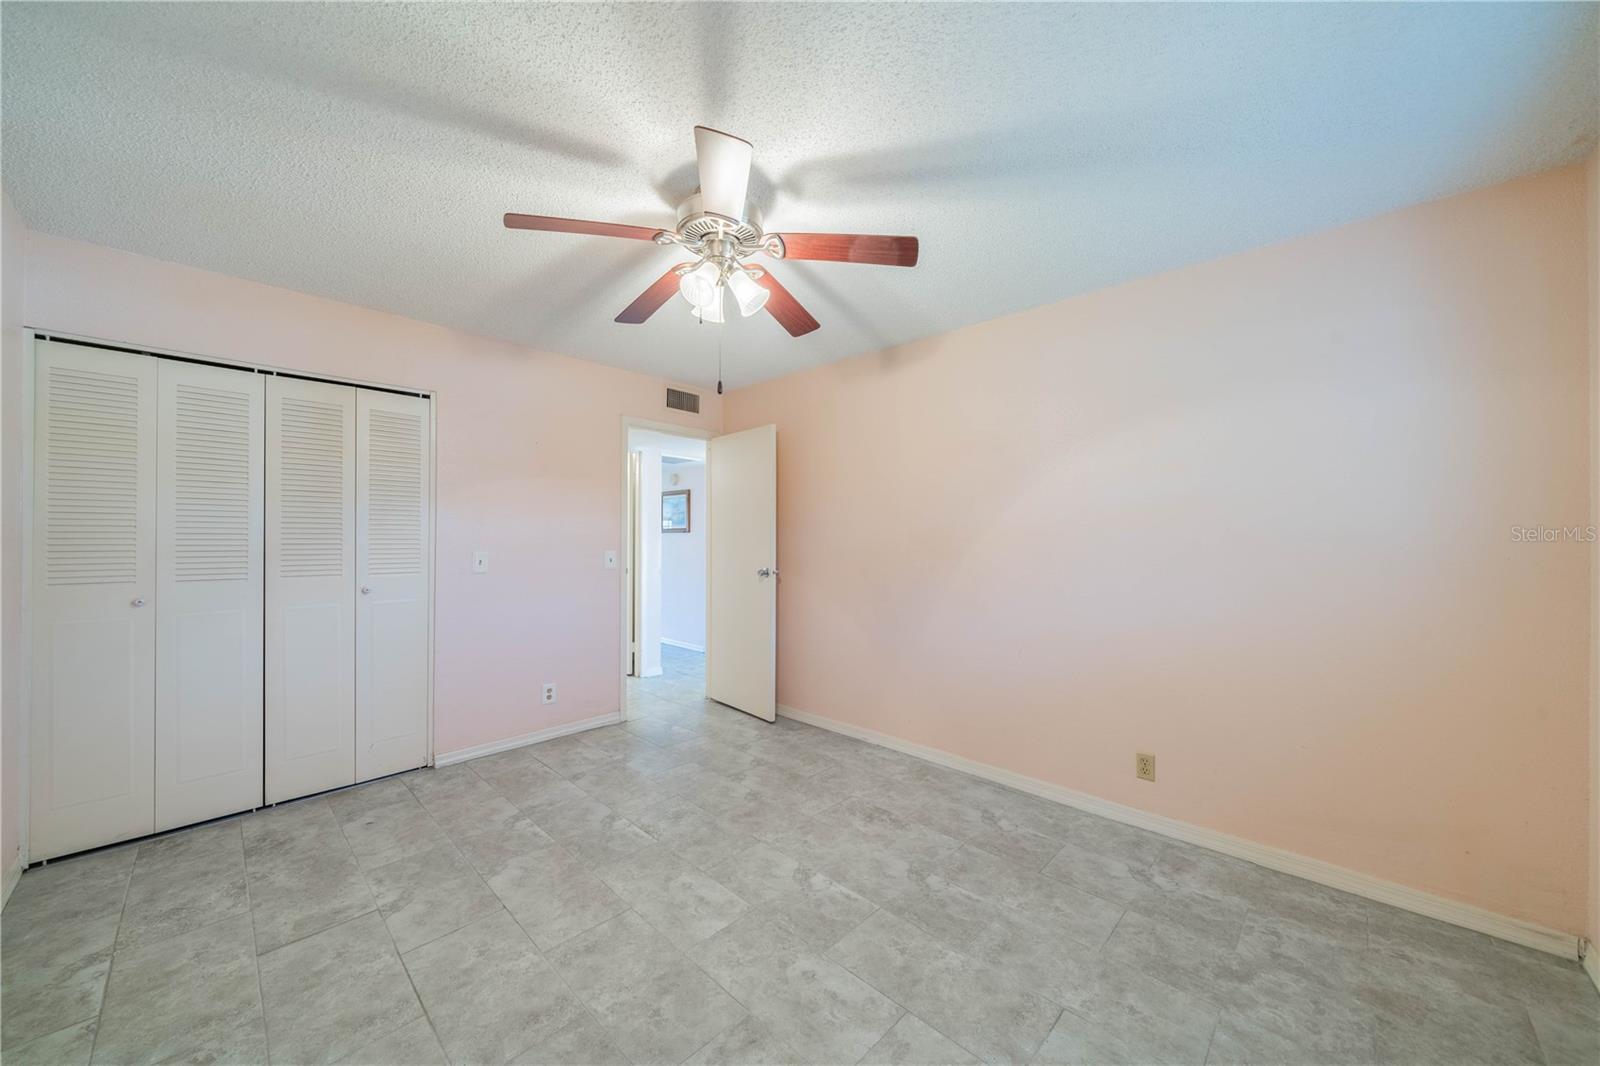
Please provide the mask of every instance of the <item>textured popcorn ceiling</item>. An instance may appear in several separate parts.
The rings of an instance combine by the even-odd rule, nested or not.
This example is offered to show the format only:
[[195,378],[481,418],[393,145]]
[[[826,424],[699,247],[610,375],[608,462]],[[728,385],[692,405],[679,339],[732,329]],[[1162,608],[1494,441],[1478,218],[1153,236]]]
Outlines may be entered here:
[[625,240],[504,231],[505,210],[667,226],[675,203],[694,189],[692,125],[714,124],[756,144],[755,196],[771,229],[912,233],[923,240],[917,269],[784,262],[775,271],[823,323],[819,332],[794,341],[766,314],[723,329],[726,380],[738,385],[1574,160],[1596,145],[1596,5],[1108,6],[1044,5],[93,5],[5,3],[3,10],[3,182],[26,221],[43,230],[695,383],[715,378],[717,335],[675,299],[644,326],[617,326],[611,318],[674,260],[675,252]]

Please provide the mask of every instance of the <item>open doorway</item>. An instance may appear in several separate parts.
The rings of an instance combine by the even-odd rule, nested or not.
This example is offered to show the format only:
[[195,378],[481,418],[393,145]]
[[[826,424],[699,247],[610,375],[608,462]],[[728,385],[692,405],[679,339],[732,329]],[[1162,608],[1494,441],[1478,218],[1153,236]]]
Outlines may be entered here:
[[705,698],[707,516],[706,439],[631,425],[627,428],[626,587],[623,667],[628,708],[645,708],[654,703],[697,703]]

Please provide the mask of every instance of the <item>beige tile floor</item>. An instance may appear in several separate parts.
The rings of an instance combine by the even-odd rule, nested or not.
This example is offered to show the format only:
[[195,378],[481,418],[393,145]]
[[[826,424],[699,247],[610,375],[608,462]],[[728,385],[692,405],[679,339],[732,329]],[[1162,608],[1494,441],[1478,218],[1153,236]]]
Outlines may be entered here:
[[1600,1063],[1600,997],[1575,965],[1147,834],[788,720],[770,725],[701,700],[698,657],[667,648],[665,675],[629,686],[629,722],[455,766],[418,772],[26,872],[0,920],[0,1055],[5,1062],[696,1063]]

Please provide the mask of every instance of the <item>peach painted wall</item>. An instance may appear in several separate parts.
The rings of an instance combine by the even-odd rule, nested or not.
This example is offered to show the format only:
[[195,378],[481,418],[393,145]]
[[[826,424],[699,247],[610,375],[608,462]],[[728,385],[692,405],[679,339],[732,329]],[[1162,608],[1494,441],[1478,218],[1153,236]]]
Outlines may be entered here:
[[[1591,406],[1591,524],[1600,527],[1600,150],[1591,155],[1586,164],[1589,304],[1589,334]],[[1588,938],[1592,944],[1600,945],[1600,541],[1591,551],[1591,702],[1590,823],[1591,858]],[[1600,973],[1600,969],[1591,969],[1591,973]]]
[[[436,750],[443,754],[618,710],[620,699],[620,570],[603,569],[603,551],[620,549],[624,415],[713,429],[720,425],[719,397],[704,391],[700,417],[665,410],[663,381],[395,316],[88,244],[30,232],[24,321],[33,328],[374,382],[436,390],[437,496],[435,667]],[[491,556],[488,575],[470,573],[471,552],[482,548]],[[541,706],[538,688],[547,680],[558,683],[559,702]]]
[[[1584,168],[1575,166],[1128,284],[734,392],[724,399],[727,431],[776,422],[779,442],[779,701],[800,709],[1575,933],[1586,925],[1588,869],[1590,546],[1513,542],[1512,526],[1586,524],[1590,489]],[[1134,779],[1134,752],[1158,754],[1158,783]]]

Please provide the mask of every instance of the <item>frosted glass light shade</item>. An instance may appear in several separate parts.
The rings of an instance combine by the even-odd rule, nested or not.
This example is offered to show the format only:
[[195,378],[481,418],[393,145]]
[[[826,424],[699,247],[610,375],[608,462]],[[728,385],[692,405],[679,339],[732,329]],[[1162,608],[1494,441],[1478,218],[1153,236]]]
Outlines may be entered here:
[[735,269],[728,278],[727,285],[733,296],[742,315],[748,317],[760,311],[764,306],[770,295],[769,291],[752,278],[743,269]]
[[710,304],[714,301],[720,278],[720,272],[716,266],[707,260],[701,263],[697,268],[681,277],[680,282],[680,292],[692,306],[698,308]]
[[723,302],[724,287],[719,284],[714,287],[714,295],[709,303],[696,306],[692,309],[694,314],[704,323],[722,324],[725,320]]

